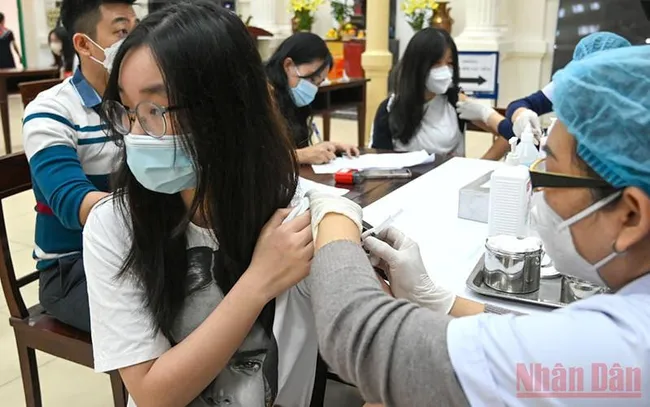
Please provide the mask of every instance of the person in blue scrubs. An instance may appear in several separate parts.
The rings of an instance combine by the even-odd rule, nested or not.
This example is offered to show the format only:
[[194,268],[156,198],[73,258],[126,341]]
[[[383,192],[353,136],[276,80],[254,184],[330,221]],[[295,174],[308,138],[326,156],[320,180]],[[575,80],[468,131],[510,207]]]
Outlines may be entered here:
[[[541,127],[539,116],[553,111],[554,90],[555,84],[551,82],[542,89],[526,97],[514,101],[509,104],[506,111],[506,117],[512,124],[512,129],[515,135],[520,139],[522,133],[529,123],[536,134],[541,137]],[[573,60],[578,61],[591,54],[603,50],[627,47],[631,46],[630,42],[619,35],[609,32],[597,32],[586,36],[579,41],[574,51]]]
[[[322,357],[342,379],[358,386],[365,400],[390,406],[650,406],[650,159],[650,76],[647,68],[650,57],[650,45],[603,51],[573,62],[554,76],[556,121],[545,147],[547,158],[530,171],[535,194],[531,218],[558,272],[609,287],[612,293],[595,295],[550,312],[527,315],[494,315],[492,307],[461,298],[432,281],[423,264],[417,244],[395,230],[364,238],[365,252],[360,243],[361,210],[347,199],[319,193],[309,194],[316,251],[308,280]],[[383,293],[370,261],[388,274],[394,298]]]

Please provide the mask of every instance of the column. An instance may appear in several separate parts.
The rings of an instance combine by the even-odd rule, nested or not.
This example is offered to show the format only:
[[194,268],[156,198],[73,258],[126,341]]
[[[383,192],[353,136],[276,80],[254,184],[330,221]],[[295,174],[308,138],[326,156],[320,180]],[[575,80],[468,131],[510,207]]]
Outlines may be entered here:
[[283,40],[291,34],[291,18],[288,14],[286,2],[281,0],[245,0],[240,3],[246,3],[242,10],[247,10],[247,14],[243,14],[243,11],[239,12],[244,20],[250,15],[252,18],[250,25],[264,29],[272,33],[274,37],[262,37],[258,38],[258,48],[263,60],[270,58],[273,53]]
[[236,13],[241,16],[243,21],[246,21],[247,18],[252,15],[251,9],[251,0],[237,0],[236,3]]
[[[248,0],[249,5],[250,15],[252,16],[251,25],[262,28],[275,34],[278,29],[276,19],[277,11],[276,13],[277,2],[273,0]],[[246,15],[242,15],[244,21],[248,16]],[[284,4],[280,4],[281,7]]]
[[498,23],[500,0],[471,0],[465,7],[466,17],[464,31],[454,40],[460,50],[475,51],[493,51],[498,50],[502,30]]
[[[380,103],[387,97],[388,89],[388,77],[392,62],[392,55],[388,48],[389,14],[389,0],[374,0],[368,2],[366,20],[366,49],[362,56],[362,66],[365,71],[365,76],[371,81],[367,84],[366,99],[366,132],[364,145],[367,145],[370,131],[376,111]],[[364,118],[359,117],[358,120],[364,120]]]

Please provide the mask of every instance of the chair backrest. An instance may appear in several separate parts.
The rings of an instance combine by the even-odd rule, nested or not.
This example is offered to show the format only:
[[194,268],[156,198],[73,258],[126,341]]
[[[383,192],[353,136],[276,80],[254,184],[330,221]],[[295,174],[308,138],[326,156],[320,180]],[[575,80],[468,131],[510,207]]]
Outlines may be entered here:
[[11,257],[2,202],[7,198],[32,188],[30,168],[25,154],[21,152],[0,157],[0,203],[0,280],[11,317],[23,319],[28,316],[28,311],[21,293],[20,288],[38,279],[38,272],[33,272],[17,280]]
[[48,79],[35,81],[23,82],[19,83],[18,86],[21,94],[23,105],[25,106],[37,97],[39,93],[52,87],[62,82],[62,79],[56,78],[58,79]]
[[261,28],[253,26],[247,26],[247,29],[252,36],[256,39],[259,37],[263,36],[268,37],[273,37],[273,34],[270,32]]

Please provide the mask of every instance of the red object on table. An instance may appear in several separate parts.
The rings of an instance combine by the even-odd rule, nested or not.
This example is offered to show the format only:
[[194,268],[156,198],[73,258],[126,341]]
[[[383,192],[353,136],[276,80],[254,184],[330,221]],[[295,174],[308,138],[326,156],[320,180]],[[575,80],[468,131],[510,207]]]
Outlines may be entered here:
[[365,73],[361,64],[361,58],[366,46],[365,40],[354,40],[344,41],[344,50],[345,70],[349,78],[365,78]]
[[341,170],[337,171],[334,175],[334,179],[337,184],[347,184],[349,185],[358,183],[362,181],[362,177],[360,175],[358,170],[350,169]]

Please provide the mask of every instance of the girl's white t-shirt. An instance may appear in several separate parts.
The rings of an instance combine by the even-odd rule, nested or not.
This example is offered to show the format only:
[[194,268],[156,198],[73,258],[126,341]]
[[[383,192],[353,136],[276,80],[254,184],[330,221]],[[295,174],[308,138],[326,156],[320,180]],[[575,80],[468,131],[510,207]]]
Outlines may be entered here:
[[[412,139],[406,144],[401,143],[398,139],[394,141],[394,147],[396,151],[415,151],[426,150],[428,154],[465,156],[465,142],[463,133],[460,130],[456,111],[453,106],[449,103],[446,95],[437,95],[432,99],[423,105],[424,113],[421,123]],[[394,99],[394,94],[386,107],[389,111]]]
[[[168,340],[162,333],[153,331],[154,322],[151,313],[143,306],[145,289],[130,276],[118,277],[119,271],[130,247],[131,229],[126,226],[114,199],[109,197],[96,206],[90,215],[84,229],[84,263],[87,279],[95,369],[99,372],[107,372],[156,359],[195,330],[219,304],[224,296],[213,275],[220,272],[219,245],[210,231],[191,224],[187,231],[188,283],[185,303],[172,330],[173,341]],[[314,382],[318,347],[313,317],[308,295],[302,283],[291,288],[276,299],[272,336],[265,333],[263,328],[256,324],[226,367],[189,406],[196,407],[220,405],[304,407],[309,406]],[[128,407],[136,407],[134,401],[130,398]]]

